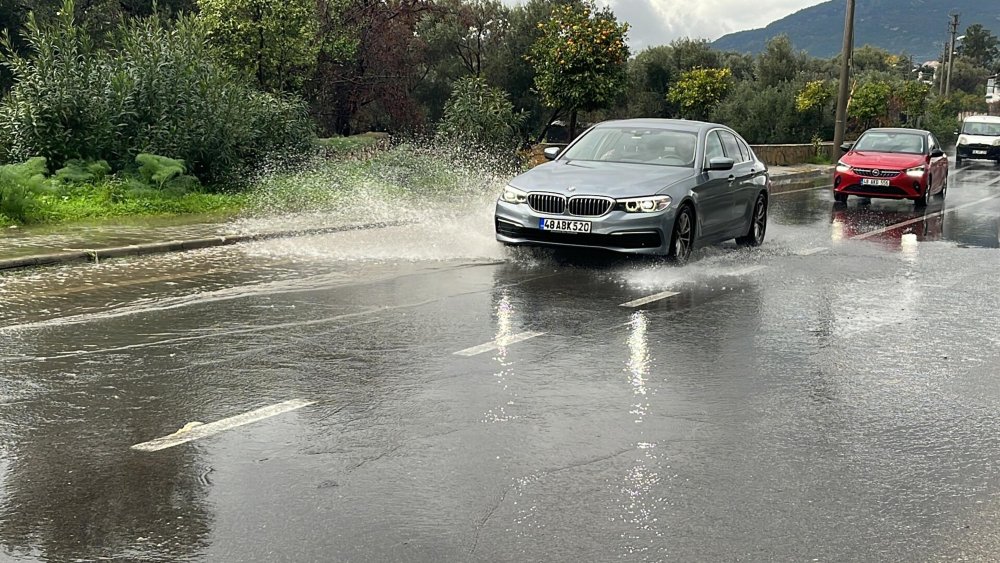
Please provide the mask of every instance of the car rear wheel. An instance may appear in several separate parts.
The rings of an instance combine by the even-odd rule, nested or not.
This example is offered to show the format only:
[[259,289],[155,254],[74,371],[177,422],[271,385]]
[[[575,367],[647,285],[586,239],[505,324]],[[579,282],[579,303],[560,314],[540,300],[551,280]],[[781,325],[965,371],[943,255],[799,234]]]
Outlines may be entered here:
[[747,234],[736,239],[737,244],[744,246],[756,247],[762,244],[765,236],[767,224],[767,198],[763,193],[758,195]]
[[686,263],[690,257],[693,248],[694,234],[694,215],[689,205],[685,205],[679,209],[675,218],[674,223],[670,246],[668,253],[668,259],[680,264]]

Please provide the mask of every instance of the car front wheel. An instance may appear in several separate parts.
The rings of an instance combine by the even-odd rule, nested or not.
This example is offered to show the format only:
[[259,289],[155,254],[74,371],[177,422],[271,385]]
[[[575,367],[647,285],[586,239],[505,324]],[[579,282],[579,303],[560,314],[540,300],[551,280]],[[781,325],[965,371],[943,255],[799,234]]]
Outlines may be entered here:
[[756,247],[762,244],[765,236],[767,224],[767,201],[766,197],[763,193],[758,195],[747,234],[736,239],[737,244],[744,246]]
[[685,205],[679,209],[675,218],[674,223],[670,246],[668,253],[668,258],[673,261],[680,264],[687,262],[692,252],[693,247],[695,227],[694,222],[694,215],[689,205]]

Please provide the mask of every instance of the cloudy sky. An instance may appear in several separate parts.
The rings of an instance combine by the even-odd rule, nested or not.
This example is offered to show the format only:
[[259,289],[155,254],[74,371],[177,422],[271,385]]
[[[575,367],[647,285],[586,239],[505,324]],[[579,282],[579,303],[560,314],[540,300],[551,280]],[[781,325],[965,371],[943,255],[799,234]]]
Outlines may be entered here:
[[771,22],[807,7],[821,3],[825,0],[609,0],[605,0],[598,5],[610,4],[617,18],[630,24],[629,43],[634,54],[645,47],[667,44],[675,39],[686,37],[714,40],[730,32],[763,27]]

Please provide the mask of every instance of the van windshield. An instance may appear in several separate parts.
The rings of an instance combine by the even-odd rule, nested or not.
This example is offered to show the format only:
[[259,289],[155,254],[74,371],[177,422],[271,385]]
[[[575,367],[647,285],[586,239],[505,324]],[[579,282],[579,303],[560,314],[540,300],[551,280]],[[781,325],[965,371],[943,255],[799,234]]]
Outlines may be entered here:
[[978,122],[966,121],[963,126],[962,133],[968,135],[991,136],[1000,136],[1000,122]]

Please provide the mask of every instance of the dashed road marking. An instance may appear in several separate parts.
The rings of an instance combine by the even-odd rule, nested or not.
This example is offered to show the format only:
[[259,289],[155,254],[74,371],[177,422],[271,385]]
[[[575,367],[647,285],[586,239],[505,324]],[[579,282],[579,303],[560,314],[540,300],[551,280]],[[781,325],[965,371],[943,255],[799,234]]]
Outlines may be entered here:
[[810,248],[799,250],[794,253],[799,256],[808,256],[820,253],[829,250],[827,247],[816,247],[814,248]]
[[679,295],[679,292],[665,291],[653,295],[620,304],[621,307],[628,307],[632,308],[641,306],[653,302],[674,296]]
[[758,265],[756,266],[752,266],[724,273],[723,276],[727,276],[732,277],[748,275],[765,269],[768,267],[764,265]]
[[540,336],[544,335],[544,332],[538,332],[528,331],[498,339],[494,341],[454,352],[454,355],[467,356],[472,356],[487,352],[516,343]]
[[131,446],[132,450],[151,452],[168,448],[194,440],[204,438],[237,427],[255,422],[307,406],[315,402],[297,399],[293,399],[206,424],[198,422],[191,422],[173,434]]

